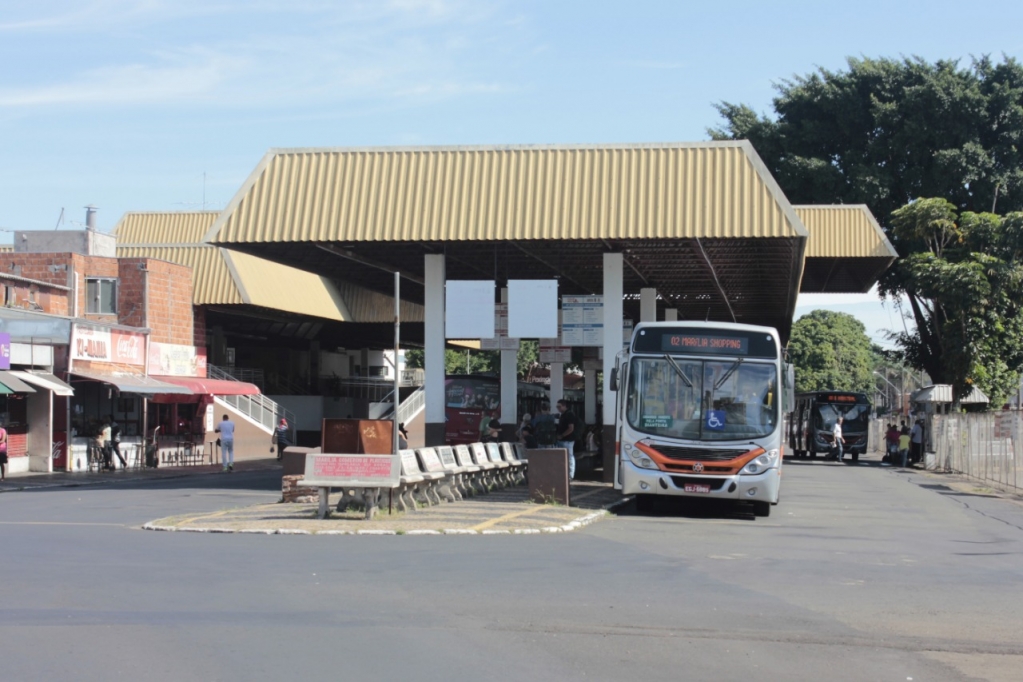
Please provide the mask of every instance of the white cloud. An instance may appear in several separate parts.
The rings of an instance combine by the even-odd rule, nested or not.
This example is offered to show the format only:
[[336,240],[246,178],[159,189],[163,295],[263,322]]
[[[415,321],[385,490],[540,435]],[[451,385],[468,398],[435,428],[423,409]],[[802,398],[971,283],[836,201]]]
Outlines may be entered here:
[[[333,102],[385,100],[412,101],[497,94],[513,88],[488,74],[470,57],[483,41],[508,47],[507,27],[494,15],[496,5],[445,0],[400,0],[340,3],[262,0],[249,3],[146,0],[98,0],[80,10],[61,12],[50,3],[33,15],[0,25],[0,31],[19,33],[77,25],[86,44],[61,61],[41,52],[35,60],[30,83],[15,85],[0,75],[0,108],[19,109],[57,105],[136,105],[201,102],[221,107],[282,106],[315,106]],[[217,37],[202,42],[182,27],[200,14],[203,34]],[[264,15],[247,30],[238,19],[243,12]],[[89,43],[107,48],[112,33],[124,50],[90,49]],[[37,38],[25,43],[38,46]]]

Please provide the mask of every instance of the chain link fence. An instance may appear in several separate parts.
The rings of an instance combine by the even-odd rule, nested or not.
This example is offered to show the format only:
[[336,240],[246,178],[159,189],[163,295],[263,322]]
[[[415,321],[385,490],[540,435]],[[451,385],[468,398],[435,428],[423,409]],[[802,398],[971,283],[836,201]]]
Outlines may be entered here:
[[929,451],[934,453],[934,469],[963,475],[974,480],[997,485],[1016,492],[1023,492],[1023,414],[1012,410],[993,413],[934,415],[931,420]]

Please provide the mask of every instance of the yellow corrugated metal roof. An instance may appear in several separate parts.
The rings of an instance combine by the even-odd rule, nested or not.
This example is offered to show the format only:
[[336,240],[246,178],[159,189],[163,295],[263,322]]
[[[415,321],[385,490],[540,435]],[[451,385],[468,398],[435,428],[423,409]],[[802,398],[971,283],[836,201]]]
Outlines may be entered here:
[[793,207],[802,220],[809,233],[805,258],[895,258],[898,254],[887,238],[869,209],[866,205],[798,205]]
[[112,233],[116,236],[118,243],[139,245],[144,244],[199,244],[220,213],[219,211],[190,211],[188,212],[130,212],[125,214],[115,227]]
[[117,246],[117,257],[132,258],[150,258],[167,261],[190,267],[192,271],[193,293],[193,304],[201,305],[241,304],[245,303],[233,276],[224,259],[225,250],[205,245],[193,245],[189,246]]
[[748,141],[683,144],[315,149],[270,150],[208,232],[205,240],[218,243],[338,241],[468,241],[479,240],[806,237],[805,228]]
[[168,212],[164,213],[127,213],[117,225],[118,257],[145,257],[169,261],[190,267],[192,271],[194,305],[254,305],[276,310],[342,321],[352,319],[335,285],[329,279],[301,270],[245,254],[232,252],[202,243],[200,239],[216,218],[219,212]]
[[347,321],[353,319],[334,284],[326,278],[298,269],[274,263],[243,253],[223,250],[229,266],[236,275],[246,303],[271,309],[341,321]]

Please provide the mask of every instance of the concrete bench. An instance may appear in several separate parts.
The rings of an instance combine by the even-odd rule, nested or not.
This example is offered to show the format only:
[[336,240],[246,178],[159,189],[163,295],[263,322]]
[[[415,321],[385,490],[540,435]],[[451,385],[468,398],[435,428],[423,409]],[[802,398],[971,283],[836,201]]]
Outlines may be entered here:
[[[463,499],[474,494],[475,490],[468,482],[468,476],[469,472],[458,461],[451,446],[438,446],[435,449],[443,467],[449,478],[459,499]],[[478,471],[478,466],[473,468]]]
[[502,461],[498,463],[491,460],[484,443],[473,443],[469,445],[470,451],[477,465],[483,468],[485,472],[485,481],[487,488],[491,490],[498,487],[503,487],[507,484],[504,475],[508,465]]
[[318,489],[318,499],[319,503],[317,515],[318,519],[325,519],[330,517],[329,496],[331,489],[339,489],[343,492],[336,509],[339,513],[347,510],[354,502],[364,506],[367,520],[373,518],[380,502],[381,496],[381,488],[369,488],[365,487],[351,488],[339,485],[337,481],[321,480],[306,476],[302,481],[302,486]]
[[500,487],[507,487],[513,484],[513,479],[511,474],[512,468],[509,464],[502,459],[500,453],[500,448],[498,443],[481,444],[484,455],[490,462],[496,466],[495,479]]
[[495,467],[489,466],[489,459],[486,467],[477,464],[473,459],[469,445],[461,444],[452,448],[455,457],[464,472],[463,477],[469,489],[476,493],[488,493],[492,484],[489,480],[489,471]]
[[454,502],[463,498],[455,486],[453,479],[449,477],[442,462],[435,448],[431,447],[417,448],[416,452],[424,474],[439,475],[434,481],[433,490],[437,496],[449,502]]
[[519,484],[525,481],[525,474],[527,467],[526,461],[520,459],[516,454],[515,444],[508,442],[499,443],[499,449],[503,460],[509,464],[511,468],[511,475],[515,484]]
[[441,503],[439,497],[433,489],[437,481],[442,479],[445,475],[424,472],[421,468],[414,449],[405,449],[400,451],[401,463],[401,475],[399,489],[400,490],[398,507],[399,511],[417,510],[417,504],[428,506]]

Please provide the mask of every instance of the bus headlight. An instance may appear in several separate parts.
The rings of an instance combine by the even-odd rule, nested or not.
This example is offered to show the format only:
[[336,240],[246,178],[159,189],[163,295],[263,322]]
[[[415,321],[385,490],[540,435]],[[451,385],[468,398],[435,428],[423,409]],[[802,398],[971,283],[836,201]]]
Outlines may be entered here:
[[652,469],[656,470],[658,468],[656,464],[639,449],[629,443],[622,443],[622,450],[636,466],[645,469]]
[[759,474],[766,470],[776,466],[779,458],[779,449],[773,449],[755,458],[746,464],[745,467],[741,470],[740,474]]

